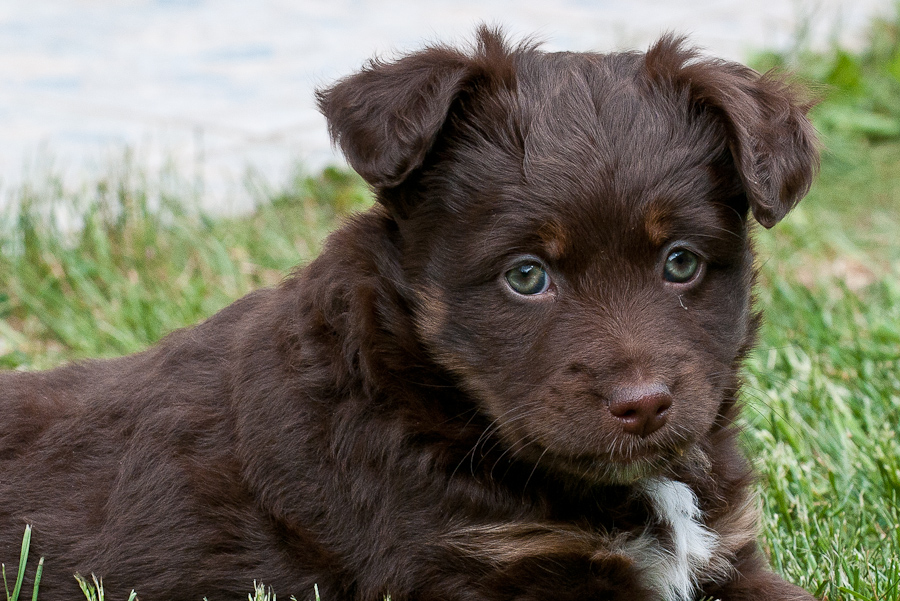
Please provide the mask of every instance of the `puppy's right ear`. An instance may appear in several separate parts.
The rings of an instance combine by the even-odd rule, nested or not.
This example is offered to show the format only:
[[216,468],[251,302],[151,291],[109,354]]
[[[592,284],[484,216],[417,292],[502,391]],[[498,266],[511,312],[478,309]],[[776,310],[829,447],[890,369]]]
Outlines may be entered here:
[[316,92],[318,106],[328,121],[331,137],[340,147],[352,167],[373,187],[380,190],[395,187],[404,181],[412,171],[421,165],[446,119],[452,103],[463,87],[471,62],[467,56],[449,48],[435,47],[403,57],[393,64],[373,60],[360,72],[342,80],[331,87]]

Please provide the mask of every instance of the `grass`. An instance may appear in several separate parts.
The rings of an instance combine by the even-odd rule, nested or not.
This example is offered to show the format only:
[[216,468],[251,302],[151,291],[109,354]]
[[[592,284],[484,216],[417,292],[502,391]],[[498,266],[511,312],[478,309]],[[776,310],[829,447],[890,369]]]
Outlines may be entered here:
[[[766,315],[760,345],[747,364],[745,443],[761,474],[765,546],[777,571],[826,599],[900,600],[900,263],[900,20],[876,22],[868,49],[856,55],[840,49],[818,54],[799,52],[761,55],[757,66],[789,66],[817,85],[825,98],[812,115],[827,144],[821,176],[808,198],[778,228],[757,232],[761,272],[759,302]],[[41,187],[24,189],[13,213],[0,219],[0,367],[38,369],[89,356],[114,356],[144,348],[171,330],[201,320],[253,288],[277,283],[291,267],[316,255],[324,237],[341,216],[371,202],[358,177],[336,170],[297,176],[281,189],[254,186],[260,203],[254,213],[237,217],[212,217],[194,209],[189,189],[169,173],[151,181],[126,160],[123,167],[89,188],[71,192],[49,175]],[[102,597],[100,582],[82,581],[87,598]],[[250,599],[274,599],[274,593],[257,584]],[[17,575],[25,569],[27,540]],[[67,227],[58,226],[59,215],[67,215]]]
[[[20,553],[20,557],[13,590],[10,591],[7,578],[5,565],[0,564],[0,574],[2,578],[6,595],[6,601],[18,601],[22,590],[30,549],[32,526],[26,526]],[[74,578],[85,597],[87,601],[106,601],[102,578],[92,575],[90,580],[76,573]],[[253,581],[253,593],[248,594],[248,601],[277,601],[277,595],[271,587],[267,587],[262,583]],[[36,568],[32,590],[32,601],[38,601],[39,588],[45,558],[41,557]],[[136,593],[133,589],[128,596],[127,601],[139,601]],[[314,601],[321,601],[317,585],[314,585]],[[297,601],[295,596],[291,596],[290,601]],[[386,597],[385,601],[390,601],[390,597]],[[202,601],[208,601],[205,597]]]
[[[105,601],[105,595],[102,580],[95,575],[92,576],[90,581],[79,574],[75,574],[75,578],[87,601]],[[130,593],[127,601],[137,601],[137,596],[133,589]],[[35,599],[37,594],[37,586],[35,586]],[[275,601],[273,597],[272,601]],[[250,600],[255,601],[255,599]]]
[[[0,564],[0,571],[4,585],[7,601],[18,601],[21,593],[29,555],[32,529],[30,525],[25,528],[15,584],[11,593],[7,580],[5,565]],[[105,593],[102,579],[92,574],[90,581],[79,574],[75,574],[74,578],[85,597],[87,601],[105,601]],[[248,601],[277,601],[277,597],[274,591],[263,584],[253,581],[253,593],[248,595]],[[43,556],[39,561],[36,569],[32,591],[32,601],[37,601],[44,561]],[[126,601],[138,601],[136,592],[132,589]],[[317,585],[314,589],[315,601],[320,601]],[[291,600],[297,601],[292,595]]]
[[[10,591],[7,579],[6,568],[5,564],[0,564],[0,574],[2,574],[2,578],[7,601],[18,601],[20,594],[21,594],[30,547],[31,537],[31,526],[26,526],[20,553],[20,557],[13,590]],[[35,573],[32,595],[32,601],[37,601],[39,586],[43,569],[43,558],[41,558],[38,563]]]
[[868,47],[856,55],[837,48],[826,54],[765,55],[759,66],[788,66],[817,87],[825,99],[811,114],[826,144],[821,175],[810,195],[782,225],[758,237],[763,265],[759,298],[766,315],[761,344],[748,365],[746,442],[763,476],[765,514],[764,535],[775,569],[827,599],[900,600],[900,254],[900,18],[874,22]]
[[294,265],[310,260],[339,216],[366,205],[370,199],[357,176],[329,168],[317,176],[298,175],[282,189],[259,189],[260,208],[250,216],[213,218],[191,208],[192,199],[171,194],[149,197],[147,179],[128,167],[85,190],[70,193],[51,177],[42,189],[25,188],[14,213],[0,220],[0,368],[44,368],[64,361],[92,356],[115,356],[145,348],[168,332],[203,319],[250,290],[278,282]]

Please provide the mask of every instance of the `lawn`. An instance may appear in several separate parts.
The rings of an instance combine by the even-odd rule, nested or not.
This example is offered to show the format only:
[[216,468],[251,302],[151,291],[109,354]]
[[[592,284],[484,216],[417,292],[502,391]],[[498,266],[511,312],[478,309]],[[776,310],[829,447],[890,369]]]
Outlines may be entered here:
[[[813,113],[826,145],[821,175],[808,198],[774,231],[757,231],[761,275],[757,299],[766,316],[759,347],[746,364],[745,444],[759,471],[766,549],[779,572],[827,599],[900,599],[900,170],[900,40],[897,20],[874,24],[870,47],[856,55],[840,50],[816,54],[760,55],[757,66],[787,65],[814,83],[825,100]],[[127,160],[99,181],[75,191],[66,189],[52,176],[21,191],[16,208],[0,219],[0,368],[38,369],[89,356],[114,356],[142,349],[173,329],[199,321],[250,290],[278,282],[295,265],[316,255],[324,237],[346,213],[366,207],[372,200],[357,176],[337,169],[297,176],[280,188],[254,187],[259,207],[249,216],[211,216],[201,212],[177,173],[147,174]],[[63,228],[52,217],[67,214]]]

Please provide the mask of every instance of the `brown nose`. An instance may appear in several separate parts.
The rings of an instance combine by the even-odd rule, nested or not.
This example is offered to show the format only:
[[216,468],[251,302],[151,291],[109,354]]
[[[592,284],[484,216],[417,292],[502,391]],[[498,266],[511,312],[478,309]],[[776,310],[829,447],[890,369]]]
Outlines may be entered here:
[[621,387],[612,394],[609,400],[609,409],[612,415],[622,422],[624,431],[630,434],[645,437],[660,429],[668,421],[668,411],[674,401],[666,385],[658,383],[653,384]]

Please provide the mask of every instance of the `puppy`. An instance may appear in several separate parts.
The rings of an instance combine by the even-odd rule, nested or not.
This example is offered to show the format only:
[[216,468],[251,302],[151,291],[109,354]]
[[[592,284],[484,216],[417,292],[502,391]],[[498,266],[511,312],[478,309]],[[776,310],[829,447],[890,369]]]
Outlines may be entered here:
[[252,293],[196,327],[174,333],[148,351],[121,359],[76,364],[43,373],[5,373],[0,381],[0,558],[15,566],[23,526],[34,524],[32,554],[46,558],[41,596],[58,601],[80,598],[73,573],[101,575],[110,598],[123,598],[132,587],[143,600],[237,599],[255,579],[301,599],[312,599],[315,584],[324,601],[486,601],[799,600],[813,598],[769,571],[758,543],[752,475],[735,442],[741,363],[754,342],[752,220],[771,228],[807,191],[819,159],[805,104],[786,83],[735,64],[702,57],[666,36],[644,54],[543,53],[531,44],[511,45],[497,32],[482,27],[473,50],[434,46],[389,63],[376,61],[317,95],[333,138],[376,194],[377,204],[333,233],[320,256],[276,288]]

